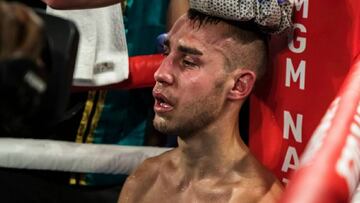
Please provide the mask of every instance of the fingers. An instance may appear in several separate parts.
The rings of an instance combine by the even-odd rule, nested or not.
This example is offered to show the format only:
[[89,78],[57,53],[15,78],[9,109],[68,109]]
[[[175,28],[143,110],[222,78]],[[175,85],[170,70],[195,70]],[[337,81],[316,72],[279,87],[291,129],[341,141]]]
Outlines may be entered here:
[[20,45],[16,50],[16,52],[23,56],[28,57],[35,60],[39,58],[43,45],[42,21],[33,11],[26,7],[17,5],[11,5],[16,14],[16,18],[22,27],[24,33],[20,33],[21,37],[18,38],[21,39]]
[[17,58],[28,58],[37,61],[39,60],[43,46],[43,24],[41,19],[29,8],[23,5],[16,3],[8,3],[0,2],[0,16],[3,16],[0,20],[0,26],[1,30],[0,39],[0,59]]
[[10,10],[9,5],[3,2],[0,2],[0,16],[2,16],[0,20],[0,38],[0,60],[4,59],[9,58],[14,51],[16,46],[17,40],[14,40],[18,37],[14,34],[19,33],[19,27],[16,25],[11,26],[9,25],[15,24],[15,17],[14,13],[10,12]]

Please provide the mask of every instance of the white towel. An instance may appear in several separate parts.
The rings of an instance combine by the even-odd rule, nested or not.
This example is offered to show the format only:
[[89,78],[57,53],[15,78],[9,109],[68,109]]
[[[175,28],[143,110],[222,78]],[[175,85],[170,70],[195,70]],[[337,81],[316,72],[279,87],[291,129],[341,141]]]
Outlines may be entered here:
[[55,15],[73,21],[78,27],[80,34],[80,39],[76,63],[75,67],[73,85],[78,86],[99,86],[112,84],[120,82],[128,78],[129,71],[128,64],[128,55],[126,43],[125,32],[122,15],[121,3],[105,7],[92,9],[70,10],[57,10],[47,7],[47,13]]

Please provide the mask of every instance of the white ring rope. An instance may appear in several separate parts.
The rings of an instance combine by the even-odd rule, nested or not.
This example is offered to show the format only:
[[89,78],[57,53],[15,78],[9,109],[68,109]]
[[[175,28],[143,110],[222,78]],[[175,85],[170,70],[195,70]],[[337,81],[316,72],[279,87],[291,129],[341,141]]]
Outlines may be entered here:
[[147,158],[159,155],[160,154],[171,149],[172,148],[149,147],[127,146],[100,144],[83,144],[71,142],[50,140],[28,139],[4,138],[0,138],[0,167],[24,169],[50,170],[74,172],[82,172],[112,174],[129,174],[143,161]]

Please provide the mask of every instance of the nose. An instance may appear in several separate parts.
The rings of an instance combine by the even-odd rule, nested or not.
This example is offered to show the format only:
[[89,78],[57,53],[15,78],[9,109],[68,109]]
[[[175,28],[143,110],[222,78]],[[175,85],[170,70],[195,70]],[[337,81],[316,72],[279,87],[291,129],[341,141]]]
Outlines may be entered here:
[[168,56],[163,61],[160,66],[154,74],[154,78],[157,83],[159,83],[169,85],[173,84],[174,80],[174,78],[172,70],[172,63]]

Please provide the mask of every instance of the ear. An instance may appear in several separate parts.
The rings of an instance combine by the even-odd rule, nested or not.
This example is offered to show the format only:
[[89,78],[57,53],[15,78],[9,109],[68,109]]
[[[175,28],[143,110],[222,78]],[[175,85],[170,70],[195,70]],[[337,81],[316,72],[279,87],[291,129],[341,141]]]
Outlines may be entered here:
[[247,69],[240,69],[234,75],[234,81],[233,86],[229,93],[228,94],[228,98],[232,100],[236,100],[245,99],[251,92],[255,83],[256,79],[256,75],[254,71]]

